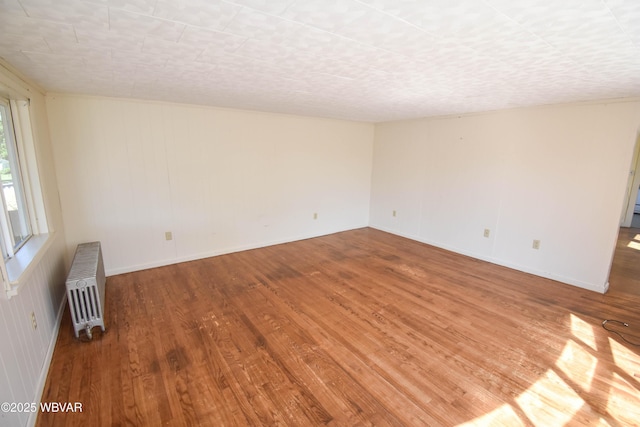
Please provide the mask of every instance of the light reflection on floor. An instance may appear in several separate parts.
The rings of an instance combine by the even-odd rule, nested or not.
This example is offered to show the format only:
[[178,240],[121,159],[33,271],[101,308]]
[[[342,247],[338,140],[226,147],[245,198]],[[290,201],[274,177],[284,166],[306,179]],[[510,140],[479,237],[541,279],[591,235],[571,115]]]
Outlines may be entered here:
[[530,424],[537,426],[566,425],[572,421],[582,424],[594,425],[592,418],[588,421],[579,419],[579,411],[593,414],[593,410],[583,397],[592,402],[601,401],[603,382],[601,371],[599,380],[600,397],[593,390],[593,383],[598,364],[598,357],[612,356],[617,368],[603,381],[610,387],[606,402],[606,416],[598,419],[595,425],[605,426],[634,425],[640,420],[640,356],[613,338],[608,338],[608,348],[600,350],[604,354],[598,355],[593,326],[571,313],[571,331],[575,339],[568,339],[554,367],[550,367],[539,379],[510,403],[506,403],[492,411],[460,426],[490,426],[499,425],[520,426]]

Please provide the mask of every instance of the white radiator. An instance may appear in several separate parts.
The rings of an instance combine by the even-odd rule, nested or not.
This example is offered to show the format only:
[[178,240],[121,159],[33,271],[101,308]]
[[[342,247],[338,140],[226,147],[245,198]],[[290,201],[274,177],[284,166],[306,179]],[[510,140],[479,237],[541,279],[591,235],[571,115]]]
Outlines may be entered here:
[[90,340],[92,337],[91,329],[96,326],[100,326],[103,332],[105,330],[104,317],[105,284],[106,280],[100,242],[92,242],[78,245],[66,283],[67,296],[75,335],[78,339],[80,330],[84,330]]

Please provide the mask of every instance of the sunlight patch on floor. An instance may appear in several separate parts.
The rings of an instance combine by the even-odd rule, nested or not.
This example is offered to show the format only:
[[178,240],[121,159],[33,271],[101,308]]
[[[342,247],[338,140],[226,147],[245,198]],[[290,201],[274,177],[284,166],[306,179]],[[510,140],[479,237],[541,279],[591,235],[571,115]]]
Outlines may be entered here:
[[636,250],[640,250],[640,243],[638,242],[632,241],[626,246],[628,247]]
[[579,345],[572,340],[569,340],[556,363],[559,369],[570,379],[581,387],[585,391],[590,391],[593,378],[598,361],[597,358],[592,355]]
[[548,370],[541,378],[518,397],[515,399],[523,411],[534,425],[544,427],[554,425],[563,425],[569,422],[585,403],[575,391],[568,385],[552,370]]
[[571,323],[571,330],[573,335],[579,339],[585,344],[597,351],[597,349],[594,331],[592,326],[586,322],[575,315],[571,313],[570,317]]
[[629,376],[636,379],[640,384],[640,357],[629,349],[610,337],[609,339],[609,343],[616,366]]
[[640,405],[637,404],[640,402],[640,392],[624,378],[616,373],[614,373],[610,390],[609,397],[607,404],[607,410],[610,414],[614,414],[617,421],[625,422],[629,425],[635,425],[640,419]]
[[[531,423],[536,426],[564,425],[571,422],[575,417],[590,417],[596,409],[587,404],[580,395],[597,396],[603,387],[608,391],[606,403],[606,415],[590,421],[596,426],[635,425],[640,418],[640,356],[626,346],[609,337],[608,346],[616,366],[610,377],[600,380],[594,384],[598,363],[598,356],[593,354],[591,350],[597,351],[594,327],[575,315],[570,314],[571,331],[575,339],[568,339],[556,363],[556,368],[551,368],[526,390],[515,398],[515,403],[505,404],[490,412],[460,425],[464,427],[501,425],[518,426]],[[565,375],[566,383],[560,375]],[[599,388],[594,390],[595,384]]]
[[510,405],[505,404],[486,414],[468,422],[458,425],[458,427],[499,426],[511,426],[516,427],[525,425]]

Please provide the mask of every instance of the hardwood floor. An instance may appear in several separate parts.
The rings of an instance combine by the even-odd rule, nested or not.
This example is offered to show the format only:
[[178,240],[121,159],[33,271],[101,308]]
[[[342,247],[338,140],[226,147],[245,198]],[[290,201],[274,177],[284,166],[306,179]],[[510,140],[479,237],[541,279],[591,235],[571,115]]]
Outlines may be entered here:
[[83,402],[83,413],[40,413],[38,426],[324,425],[346,426],[365,425],[447,426],[460,425],[637,425],[640,418],[640,351],[601,327],[602,319],[619,319],[631,326],[610,325],[640,341],[640,296],[618,291],[603,295],[504,268],[367,228],[308,240],[111,277],[107,281],[107,330],[103,335],[96,327],[92,343],[75,340],[67,311],[63,321],[42,402]]
[[640,297],[640,228],[621,228],[619,234],[616,250],[610,275],[610,293],[614,294],[623,293],[636,295]]

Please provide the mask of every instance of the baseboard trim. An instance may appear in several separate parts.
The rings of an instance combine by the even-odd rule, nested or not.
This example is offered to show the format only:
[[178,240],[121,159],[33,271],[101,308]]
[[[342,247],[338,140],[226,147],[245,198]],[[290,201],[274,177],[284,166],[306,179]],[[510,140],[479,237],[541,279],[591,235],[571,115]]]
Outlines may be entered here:
[[186,262],[224,255],[282,244],[315,238],[357,229],[369,227],[367,224],[362,224],[342,229],[321,231],[321,232],[295,236],[290,236],[286,238],[250,244],[222,248],[211,251],[173,258],[146,264],[142,264],[112,269],[107,269],[106,275],[111,276],[160,267]]
[[[46,356],[42,367],[33,402],[37,403],[41,402],[42,396],[48,375],[50,366],[57,341],[58,336],[67,300],[67,296],[65,292],[61,301],[58,311],[54,327]],[[36,423],[39,410],[35,412],[31,412],[26,425],[29,427],[34,427]]]
[[422,243],[437,247],[445,250],[474,258],[483,261],[509,268],[515,270],[556,281],[560,283],[566,284],[584,289],[602,294],[606,293],[609,284],[598,285],[567,277],[550,272],[538,270],[530,267],[506,261],[498,258],[490,257],[455,247],[441,244],[440,242],[424,239],[388,228],[376,225],[370,225],[371,228],[392,234]]

